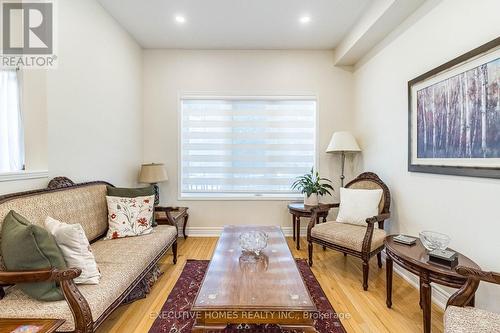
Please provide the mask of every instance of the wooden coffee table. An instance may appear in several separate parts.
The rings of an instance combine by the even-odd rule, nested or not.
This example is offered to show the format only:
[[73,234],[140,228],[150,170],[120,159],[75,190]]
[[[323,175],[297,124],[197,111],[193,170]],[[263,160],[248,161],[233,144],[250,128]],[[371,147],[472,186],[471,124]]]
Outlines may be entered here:
[[61,319],[25,319],[27,318],[21,319],[22,318],[16,319],[4,319],[0,318],[0,332],[11,332],[16,329],[22,326],[28,325],[33,326],[37,326],[39,329],[38,333],[51,333],[56,331],[65,321]]
[[[432,282],[455,288],[460,288],[466,282],[467,278],[459,274],[453,269],[428,262],[429,257],[428,252],[419,239],[417,239],[416,244],[411,246],[405,245],[398,243],[393,240],[394,234],[386,237],[384,242],[387,256],[386,261],[386,273],[387,293],[386,306],[392,308],[392,286],[393,262],[418,276],[420,280],[420,306],[423,311],[423,329],[425,333],[430,333],[431,325],[431,289],[430,285]],[[458,265],[479,269],[481,268],[470,259],[458,252]],[[474,298],[469,305],[474,306]]]
[[[211,330],[222,330],[229,324],[277,324],[286,329],[308,332],[315,332],[313,317],[317,310],[311,298],[280,228],[276,227],[252,226],[225,226],[197,296],[191,310],[195,312],[197,317],[193,332],[201,332]],[[239,243],[239,234],[249,230],[261,230],[269,235],[268,245],[258,257],[242,253]]]

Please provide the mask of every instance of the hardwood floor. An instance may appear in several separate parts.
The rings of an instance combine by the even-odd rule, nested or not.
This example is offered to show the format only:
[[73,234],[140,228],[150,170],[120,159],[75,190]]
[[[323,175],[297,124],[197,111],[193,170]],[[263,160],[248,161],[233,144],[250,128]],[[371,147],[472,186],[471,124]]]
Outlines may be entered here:
[[[362,269],[361,260],[331,250],[323,251],[319,245],[314,247],[314,265],[312,269],[335,310],[338,314],[343,313],[347,317],[341,321],[348,332],[422,332],[422,315],[419,305],[419,292],[396,274],[394,275],[393,290],[393,309],[387,309],[385,303],[385,266],[380,270],[376,264],[376,259],[371,261],[370,269],[369,290],[364,292],[361,285],[362,275]],[[156,313],[160,311],[166,299],[182,271],[186,259],[210,259],[218,238],[199,238],[191,237],[186,240],[179,239],[179,255],[177,265],[172,265],[172,255],[168,254],[160,261],[164,273],[147,298],[119,308],[107,319],[99,329],[98,333],[117,332],[123,333],[132,332],[147,332],[154,321]],[[440,308],[433,304],[432,311],[432,332],[443,332],[442,318],[443,314]],[[307,258],[307,245],[304,237],[302,240],[301,250],[297,251],[291,238],[286,238],[295,258]]]

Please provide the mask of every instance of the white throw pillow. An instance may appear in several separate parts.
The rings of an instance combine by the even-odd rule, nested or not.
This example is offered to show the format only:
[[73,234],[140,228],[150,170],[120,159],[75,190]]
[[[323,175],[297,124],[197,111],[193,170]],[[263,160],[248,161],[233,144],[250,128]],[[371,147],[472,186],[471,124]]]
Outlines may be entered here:
[[68,267],[75,267],[81,269],[82,271],[81,275],[74,280],[75,283],[80,284],[98,284],[101,276],[98,268],[88,240],[82,227],[80,224],[69,224],[61,222],[50,217],[47,217],[45,221],[45,227],[54,237],[58,246],[61,250],[66,263]]
[[337,218],[337,222],[356,224],[367,226],[366,219],[375,216],[379,214],[379,205],[383,191],[380,189],[371,190],[361,189],[340,188],[340,203],[339,212]]
[[109,226],[106,239],[113,239],[132,236],[144,235],[153,232],[152,223],[154,208],[154,195],[149,196],[143,196],[134,198],[122,197],[106,196],[108,208],[108,224]]

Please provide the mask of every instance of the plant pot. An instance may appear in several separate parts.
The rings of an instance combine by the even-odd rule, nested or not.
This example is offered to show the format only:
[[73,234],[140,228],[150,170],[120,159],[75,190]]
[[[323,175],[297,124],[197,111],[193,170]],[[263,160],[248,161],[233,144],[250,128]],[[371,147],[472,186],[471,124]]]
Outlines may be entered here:
[[316,193],[312,193],[308,198],[307,194],[304,194],[304,205],[311,206],[317,206],[318,204],[318,196]]
[[326,195],[318,195],[318,203],[319,205],[324,204],[330,203],[329,202],[329,200]]

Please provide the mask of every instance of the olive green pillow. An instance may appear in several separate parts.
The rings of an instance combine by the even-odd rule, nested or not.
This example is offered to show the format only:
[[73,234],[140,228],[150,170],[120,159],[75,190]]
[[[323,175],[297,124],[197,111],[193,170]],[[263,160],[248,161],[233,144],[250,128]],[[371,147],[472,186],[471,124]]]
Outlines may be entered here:
[[[5,218],[3,222],[1,233],[1,251],[6,268],[10,271],[15,271],[36,270],[54,268],[65,269],[66,265],[61,251],[52,235],[43,228],[32,224],[22,216],[11,210]],[[16,284],[20,289],[33,298],[43,301],[55,301],[64,299],[62,292],[54,280],[49,282],[25,283]]]
[[[107,195],[110,196],[120,197],[133,198],[142,196],[146,196],[155,195],[154,188],[153,186],[150,186],[142,188],[120,188],[109,186],[107,186]],[[157,223],[155,219],[155,214],[153,213],[152,227],[157,227]]]

